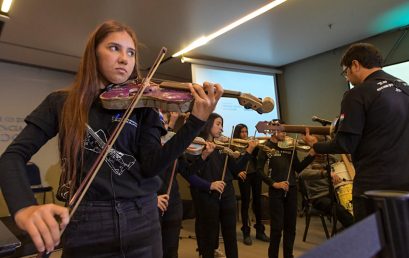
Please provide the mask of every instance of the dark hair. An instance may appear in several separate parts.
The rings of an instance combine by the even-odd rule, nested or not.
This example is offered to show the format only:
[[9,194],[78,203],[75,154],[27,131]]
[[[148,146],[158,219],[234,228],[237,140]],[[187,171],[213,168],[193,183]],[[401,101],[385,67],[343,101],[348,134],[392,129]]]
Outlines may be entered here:
[[213,126],[214,122],[215,119],[220,118],[221,118],[223,124],[223,119],[220,115],[216,113],[211,113],[213,114],[210,114],[208,119],[204,127],[201,132],[200,131],[199,137],[201,137],[206,140],[209,138],[211,130]]
[[240,138],[240,134],[242,129],[244,128],[248,129],[248,127],[244,124],[237,124],[234,130],[233,137],[234,138]]
[[370,69],[376,67],[382,67],[383,58],[379,50],[374,46],[370,44],[366,43],[357,43],[350,46],[344,54],[339,65],[347,67],[351,67],[353,60],[357,60],[364,68]]
[[272,122],[278,122],[280,124],[285,124],[285,121],[281,119],[273,119]]

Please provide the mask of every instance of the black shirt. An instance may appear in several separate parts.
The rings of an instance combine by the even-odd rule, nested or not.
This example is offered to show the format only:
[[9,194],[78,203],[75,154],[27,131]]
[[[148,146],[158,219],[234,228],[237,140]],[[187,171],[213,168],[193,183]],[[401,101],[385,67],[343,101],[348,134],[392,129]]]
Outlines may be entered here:
[[[160,136],[165,133],[157,111],[151,108],[139,108],[134,110],[116,141],[85,196],[86,200],[98,200],[129,199],[150,194],[157,192],[160,186],[160,181],[157,174],[167,168],[185,149],[199,132],[203,126],[205,122],[191,116],[177,134],[162,147],[160,140]],[[0,159],[0,184],[10,210],[13,214],[22,208],[36,203],[25,175],[25,164],[38,149],[58,133],[61,110],[66,97],[66,92],[53,92],[25,119],[27,125],[19,135],[7,149]],[[105,110],[98,99],[92,106],[89,115],[88,129],[84,143],[84,163],[78,174],[84,177],[93,164],[96,158],[123,114],[124,110]]]
[[[257,170],[261,175],[263,180],[268,186],[272,187],[272,184],[275,182],[287,181],[288,172],[290,167],[291,159],[293,156],[293,161],[289,179],[289,185],[292,186],[296,185],[295,175],[295,171],[300,172],[314,160],[314,157],[309,155],[300,162],[297,156],[297,152],[293,154],[293,148],[286,149],[280,148],[277,143],[270,141],[270,140],[266,142],[266,146],[276,150],[274,154],[269,153],[259,150],[257,161]],[[268,175],[264,173],[264,168],[267,161],[268,163]]]
[[[210,183],[216,181],[222,180],[223,171],[227,153],[225,154],[220,150],[215,149],[204,161],[200,156],[195,159],[192,164],[189,168],[191,175],[197,175],[201,179],[205,181]],[[251,156],[247,151],[239,157],[241,158],[236,159],[228,157],[226,170],[225,175],[223,181],[228,185],[232,185],[232,180],[236,177],[239,172],[244,170],[247,163]]]
[[181,199],[179,191],[179,187],[177,179],[177,173],[181,173],[182,176],[186,170],[188,166],[188,162],[185,157],[184,154],[177,159],[175,170],[174,172],[173,179],[172,178],[172,171],[174,166],[174,162],[172,162],[170,166],[162,173],[158,174],[162,182],[161,186],[158,192],[158,196],[159,195],[167,194],[168,189],[171,182],[172,180],[172,183],[169,195],[169,205],[176,202],[179,202]]
[[355,87],[345,94],[341,104],[341,112],[338,133],[332,143],[327,144],[323,143],[315,144],[314,148],[318,153],[333,152],[339,146],[344,152],[351,153],[356,171],[354,182],[353,195],[358,196],[369,190],[379,190],[383,189],[396,190],[409,190],[409,153],[408,149],[409,137],[409,90],[406,83],[380,70],[369,75],[362,84]]

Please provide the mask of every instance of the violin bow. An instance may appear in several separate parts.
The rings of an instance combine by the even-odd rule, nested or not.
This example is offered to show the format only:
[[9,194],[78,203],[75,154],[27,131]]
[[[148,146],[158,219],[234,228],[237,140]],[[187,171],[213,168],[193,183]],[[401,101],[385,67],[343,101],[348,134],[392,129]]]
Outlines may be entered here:
[[[133,111],[137,104],[141,98],[150,81],[160,64],[166,53],[167,49],[163,47],[160,51],[159,54],[144,80],[143,80],[141,89],[137,93],[132,100],[132,101],[127,109],[124,113],[118,124],[109,138],[89,171],[81,184],[74,195],[70,200],[68,206],[70,210],[69,217],[72,218],[76,211],[85,194],[88,190],[96,175],[99,170],[112,147]],[[41,252],[36,256],[39,258],[49,257],[50,253],[45,252]],[[64,230],[61,230],[60,236],[63,234]]]
[[[247,174],[247,173],[250,163],[250,159],[247,163],[245,171],[246,176]],[[253,138],[254,138],[255,141],[256,137],[257,130],[255,130]],[[243,181],[244,183],[244,180]]]
[[[166,193],[169,197],[168,202],[170,199],[170,194],[173,183],[174,178],[177,165],[177,159],[176,159],[173,164],[173,166],[171,174],[170,181],[167,188],[167,192]],[[162,213],[162,217],[164,215],[165,211],[163,211]]]
[[[247,176],[247,172],[251,161],[249,160],[247,163],[245,172]],[[253,139],[256,140],[256,136],[257,130],[255,130],[254,134]]]
[[[224,165],[222,174],[221,181],[224,181],[225,176],[227,168],[228,161],[229,155],[226,154],[225,161],[224,160]],[[232,147],[231,146],[232,141],[234,133],[234,126],[232,126],[231,139],[230,137],[228,148]],[[219,200],[221,200],[222,193],[220,193]]]
[[175,160],[173,166],[172,170],[169,184],[167,190],[167,195],[171,196],[170,195],[171,189],[172,187],[175,174],[175,172],[177,165],[177,160]]
[[296,134],[296,138],[295,139],[293,148],[291,157],[290,164],[286,180],[288,183],[288,190],[284,192],[284,196],[285,198],[287,194],[289,189],[289,180],[292,167],[294,156],[296,151],[296,147],[298,138],[298,134]]

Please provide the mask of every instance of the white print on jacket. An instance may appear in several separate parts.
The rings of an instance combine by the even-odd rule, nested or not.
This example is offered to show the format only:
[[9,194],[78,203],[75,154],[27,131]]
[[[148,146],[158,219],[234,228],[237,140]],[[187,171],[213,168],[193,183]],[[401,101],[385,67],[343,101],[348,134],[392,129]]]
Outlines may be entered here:
[[[112,147],[104,161],[109,165],[109,166],[114,173],[120,176],[124,171],[129,169],[132,167],[136,160],[132,155],[125,154],[116,150]],[[96,153],[100,153],[105,146],[107,141],[107,138],[103,130],[93,131],[91,127],[86,123],[87,129],[87,135],[84,144],[85,149]]]

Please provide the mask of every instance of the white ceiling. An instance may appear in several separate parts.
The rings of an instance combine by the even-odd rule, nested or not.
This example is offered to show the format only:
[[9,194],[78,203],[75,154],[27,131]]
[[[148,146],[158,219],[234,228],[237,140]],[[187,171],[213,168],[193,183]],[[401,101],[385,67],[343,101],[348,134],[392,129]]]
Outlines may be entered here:
[[[0,59],[71,71],[76,71],[88,34],[101,22],[108,19],[116,19],[133,27],[143,45],[140,51],[143,69],[149,67],[162,46],[168,47],[168,56],[178,51],[200,36],[209,34],[271,1],[263,0],[115,0],[14,0],[10,14],[10,19],[6,21],[0,39]],[[405,25],[409,23],[408,18],[397,20],[395,12],[405,12],[409,18],[409,0],[289,0],[279,6],[218,38],[186,55],[190,57],[270,67],[278,67]],[[188,65],[180,63],[180,59],[172,59],[162,64],[159,73],[171,75],[182,80],[190,77],[190,70]]]

